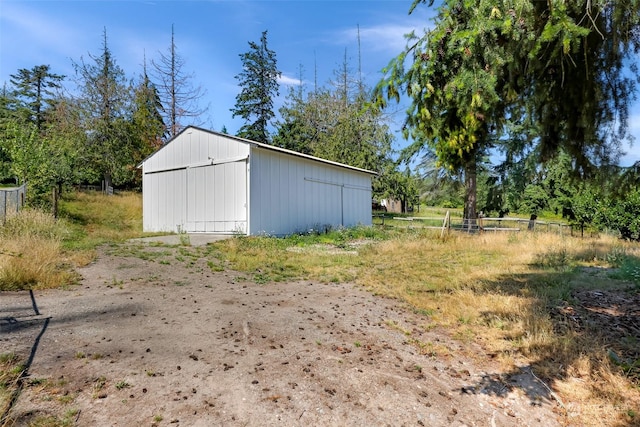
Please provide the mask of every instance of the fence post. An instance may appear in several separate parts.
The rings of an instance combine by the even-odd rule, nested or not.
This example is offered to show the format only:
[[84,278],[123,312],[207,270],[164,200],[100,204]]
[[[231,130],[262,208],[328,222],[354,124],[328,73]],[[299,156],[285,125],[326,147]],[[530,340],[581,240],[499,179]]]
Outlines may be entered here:
[[52,187],[52,213],[55,219],[59,218],[58,217],[58,200],[59,196],[57,187],[53,186],[55,187]]
[[2,191],[0,191],[0,213],[2,217],[2,224],[4,225],[6,222],[6,192]]
[[450,213],[451,212],[447,211],[444,219],[442,228],[441,233],[441,239],[445,238],[444,237],[445,230],[449,228],[450,226]]

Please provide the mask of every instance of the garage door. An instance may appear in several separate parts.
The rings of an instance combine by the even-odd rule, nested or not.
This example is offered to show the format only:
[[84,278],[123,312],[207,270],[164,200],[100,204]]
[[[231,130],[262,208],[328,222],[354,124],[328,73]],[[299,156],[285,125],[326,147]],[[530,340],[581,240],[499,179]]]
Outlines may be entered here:
[[247,159],[197,167],[187,169],[187,217],[186,232],[231,233],[245,233],[247,229]]

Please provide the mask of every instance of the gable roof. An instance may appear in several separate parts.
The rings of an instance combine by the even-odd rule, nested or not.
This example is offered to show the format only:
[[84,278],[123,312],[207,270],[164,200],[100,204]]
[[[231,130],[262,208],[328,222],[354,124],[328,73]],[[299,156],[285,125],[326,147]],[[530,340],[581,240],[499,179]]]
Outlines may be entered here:
[[258,142],[236,136],[226,134],[189,125],[165,144],[153,153],[148,156],[137,165],[137,168],[141,168],[144,163],[163,149],[188,130],[194,130],[235,140],[256,147],[267,150],[281,153],[287,155],[304,158],[310,160],[334,166],[348,169],[373,175],[378,175],[378,172],[356,167],[341,163],[324,159],[306,154],[263,143]]

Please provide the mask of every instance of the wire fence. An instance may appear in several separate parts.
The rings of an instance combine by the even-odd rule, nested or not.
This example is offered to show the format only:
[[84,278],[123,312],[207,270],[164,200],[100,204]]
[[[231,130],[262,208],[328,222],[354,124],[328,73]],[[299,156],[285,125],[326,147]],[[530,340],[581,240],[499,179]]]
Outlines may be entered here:
[[489,218],[467,219],[459,217],[452,217],[448,211],[444,217],[415,217],[386,215],[378,213],[373,215],[373,223],[380,225],[392,225],[416,228],[439,229],[448,232],[452,230],[457,231],[473,233],[484,232],[519,232],[524,230],[535,231],[555,232],[561,234],[572,234],[573,230],[571,225],[565,223],[519,218]]
[[26,196],[27,187],[26,183],[19,187],[9,188],[0,188],[0,222],[4,224],[7,218],[11,215],[17,214],[24,205]]

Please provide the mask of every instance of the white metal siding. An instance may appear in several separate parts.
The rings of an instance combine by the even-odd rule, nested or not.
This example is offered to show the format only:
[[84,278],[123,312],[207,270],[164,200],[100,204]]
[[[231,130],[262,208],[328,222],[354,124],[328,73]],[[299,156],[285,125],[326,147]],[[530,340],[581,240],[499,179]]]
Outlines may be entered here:
[[166,172],[154,174],[143,174],[143,230],[154,232],[166,231],[175,232],[184,226],[186,214],[186,195],[184,189],[186,182],[186,170],[175,170]]
[[[249,156],[249,145],[234,139],[196,129],[188,129],[143,162],[143,231],[183,231],[230,232],[246,229],[247,214],[246,209],[246,160],[235,161]],[[232,166],[226,166],[225,159],[229,159]],[[213,180],[228,183],[221,186]],[[240,192],[237,188],[241,188],[244,181],[244,191]],[[207,162],[216,164],[204,167]],[[237,201],[244,196],[244,202]],[[224,177],[218,178],[221,173]]]
[[237,232],[246,233],[247,227],[247,175],[246,170],[247,160],[187,169],[187,217],[186,230],[190,232],[215,232],[226,233]]
[[250,224],[250,234],[269,234],[280,235],[338,226],[371,225],[371,177],[367,174],[302,158],[291,156],[254,147],[251,152],[250,159],[251,177]]
[[371,176],[367,171],[357,170],[270,147],[195,128],[189,128],[143,162],[143,231],[173,231],[263,234],[281,235],[331,227],[371,224]]

